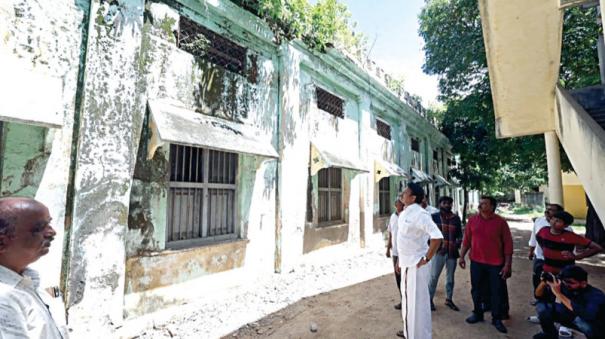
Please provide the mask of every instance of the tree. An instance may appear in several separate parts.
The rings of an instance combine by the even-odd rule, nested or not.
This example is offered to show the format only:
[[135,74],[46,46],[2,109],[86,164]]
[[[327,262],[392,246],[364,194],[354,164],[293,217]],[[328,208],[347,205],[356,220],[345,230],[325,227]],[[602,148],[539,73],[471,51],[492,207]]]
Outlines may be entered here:
[[[465,195],[464,209],[465,213],[468,190],[475,189],[486,191],[506,191],[512,188],[523,188],[534,187],[546,181],[546,161],[543,136],[533,136],[509,139],[499,139],[495,137],[494,115],[486,56],[477,0],[429,0],[419,15],[420,28],[419,33],[424,40],[425,63],[422,67],[425,73],[439,75],[440,100],[446,104],[440,127],[453,144],[453,151],[460,156],[459,166],[452,173],[462,185]],[[575,8],[566,12],[565,16],[561,74],[561,82],[567,86],[584,86],[594,82],[594,75],[598,76],[598,63],[594,63],[597,50],[589,46],[596,46],[597,31],[595,11]],[[564,161],[564,167],[569,168],[569,163]]]
[[350,14],[346,6],[335,0],[318,0],[315,5],[311,5],[307,0],[232,0],[237,4],[265,20],[274,32],[277,44],[284,40],[301,39],[309,48],[323,53],[329,47],[336,47],[347,52],[360,60],[365,54],[367,40],[364,35],[354,31],[356,25],[349,22]]

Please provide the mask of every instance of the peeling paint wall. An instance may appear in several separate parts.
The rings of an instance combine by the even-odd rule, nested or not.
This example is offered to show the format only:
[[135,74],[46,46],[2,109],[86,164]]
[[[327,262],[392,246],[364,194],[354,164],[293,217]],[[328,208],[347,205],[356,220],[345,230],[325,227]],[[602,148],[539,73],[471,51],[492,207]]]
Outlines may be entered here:
[[[12,89],[11,94],[4,93],[1,107],[15,110],[15,112],[4,112],[0,108],[0,120],[4,120],[5,136],[4,141],[2,191],[2,196],[15,194],[33,197],[45,204],[49,209],[57,235],[48,254],[32,265],[41,272],[42,286],[54,286],[59,285],[64,249],[64,230],[70,161],[78,82],[78,75],[82,51],[82,40],[88,9],[87,1],[71,0],[44,1],[30,0],[10,0],[0,2],[0,72],[6,85]],[[7,123],[7,113],[14,116],[31,117],[26,119],[28,124]],[[59,125],[51,127],[38,127],[49,121]],[[41,111],[30,111],[33,107]]]
[[[270,144],[277,140],[278,93],[277,88],[277,49],[268,38],[260,44],[243,28],[236,29],[230,19],[220,14],[223,3],[203,7],[198,3],[183,2],[181,8],[172,8],[162,3],[147,2],[145,9],[145,16],[142,31],[142,46],[139,64],[143,65],[147,100],[172,99],[192,111],[233,121],[262,131]],[[194,281],[205,285],[209,275],[220,276],[225,271],[241,268],[242,275],[272,273],[274,264],[276,161],[258,156],[239,154],[237,181],[237,227],[239,240],[207,244],[180,250],[167,250],[166,245],[167,201],[169,173],[169,150],[165,146],[156,151],[153,159],[146,160],[149,135],[148,125],[144,123],[141,135],[130,195],[128,226],[125,236],[127,263],[125,275],[126,285],[126,316],[134,316],[169,304],[185,301],[164,292],[166,287]],[[182,15],[205,27],[212,29],[247,49],[246,71],[242,74],[237,74],[178,48],[173,31],[177,29]],[[176,260],[194,265],[195,269],[176,270],[171,268]],[[159,272],[162,272],[162,284],[150,283]],[[209,258],[224,258],[225,263],[218,266]],[[237,8],[240,16],[250,16],[247,12]],[[213,293],[207,289],[200,289],[198,293]],[[234,251],[235,244],[246,245]],[[191,298],[202,295],[193,293],[186,297]]]
[[112,328],[122,323],[123,309],[125,254],[124,244],[129,212],[131,184],[145,110],[145,85],[139,57],[143,52],[142,39],[144,0],[127,0],[112,2],[93,0],[87,40],[86,67],[82,85],[82,107],[75,165],[73,218],[70,239],[70,255],[67,273],[67,303],[69,320],[77,338],[90,335],[110,337]]
[[[166,3],[140,0],[42,1],[9,0],[0,3],[0,67],[1,74],[35,74],[54,86],[48,90],[62,95],[37,96],[24,90],[22,95],[2,99],[19,108],[28,100],[38,100],[38,107],[61,107],[39,113],[50,118],[32,122],[36,127],[16,123],[14,117],[0,112],[5,127],[1,193],[34,196],[48,205],[59,234],[50,254],[39,261],[45,286],[58,284],[62,262],[67,311],[74,337],[98,336],[111,337],[114,328],[121,325],[123,319],[156,310],[166,305],[202,296],[252,275],[291,270],[305,260],[305,254],[329,246],[370,246],[382,242],[382,219],[378,217],[377,185],[374,181],[374,159],[395,162],[405,169],[410,168],[410,136],[422,138],[426,162],[431,163],[432,147],[448,148],[447,140],[407,105],[349,59],[333,51],[323,54],[312,53],[298,41],[274,45],[272,32],[264,22],[226,0],[211,1],[182,0]],[[278,149],[279,161],[240,153],[237,180],[238,239],[180,250],[166,249],[169,148],[163,145],[147,160],[150,135],[147,100],[170,99],[195,112],[226,119],[260,131],[264,140]],[[316,216],[317,191],[307,200],[311,143],[337,145],[341,157],[359,162],[369,171],[343,170],[343,224],[321,228],[306,219],[308,202]],[[241,74],[231,72],[178,48],[174,32],[182,15],[246,48],[246,70]],[[345,99],[345,116],[342,120],[318,109],[314,94],[317,85]],[[393,139],[388,142],[375,134],[377,116],[391,124]],[[391,194],[395,197],[400,178],[391,182]],[[67,227],[66,244],[62,244],[64,222]],[[205,286],[201,289],[190,289],[185,286]],[[317,187],[316,175],[310,181]]]

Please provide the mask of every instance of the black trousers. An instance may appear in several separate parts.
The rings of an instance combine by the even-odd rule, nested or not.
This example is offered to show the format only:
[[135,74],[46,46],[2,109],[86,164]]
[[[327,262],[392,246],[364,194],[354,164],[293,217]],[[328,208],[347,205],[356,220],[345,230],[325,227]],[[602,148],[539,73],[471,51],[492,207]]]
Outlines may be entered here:
[[401,274],[399,273],[397,273],[396,264],[397,266],[397,261],[398,257],[396,256],[392,256],[393,260],[394,273],[397,286],[401,297]]
[[482,316],[485,310],[485,305],[487,302],[491,306],[497,305],[501,307],[490,307],[493,319],[502,320],[503,305],[505,301],[505,282],[500,275],[503,265],[489,265],[471,261],[470,269],[471,277],[471,291],[474,307],[473,312]]

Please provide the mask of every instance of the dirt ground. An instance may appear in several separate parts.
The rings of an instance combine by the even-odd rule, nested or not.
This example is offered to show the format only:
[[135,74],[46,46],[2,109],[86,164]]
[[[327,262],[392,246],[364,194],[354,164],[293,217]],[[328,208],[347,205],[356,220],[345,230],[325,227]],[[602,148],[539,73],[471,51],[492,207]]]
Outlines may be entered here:
[[[398,302],[399,296],[393,275],[387,275],[366,282],[304,299],[288,307],[255,322],[246,325],[223,338],[396,338],[395,334],[402,326],[401,313],[392,307]],[[508,281],[511,319],[504,322],[509,331],[507,335],[498,333],[490,322],[490,316],[486,313],[486,322],[473,325],[466,324],[464,320],[470,314],[472,307],[469,270],[456,269],[454,300],[462,311],[456,312],[451,310],[444,305],[444,271],[434,299],[438,311],[433,312],[433,338],[440,339],[471,338],[529,338],[541,330],[539,326],[526,321],[527,316],[535,314],[533,307],[529,304],[532,295],[531,286],[531,263],[527,258],[527,240],[530,234],[531,224],[510,222],[515,244],[515,253],[513,263],[513,275]],[[586,260],[588,265],[583,265],[589,273],[589,283],[605,290],[605,256],[601,255]],[[585,338],[580,334],[576,333],[574,338]]]

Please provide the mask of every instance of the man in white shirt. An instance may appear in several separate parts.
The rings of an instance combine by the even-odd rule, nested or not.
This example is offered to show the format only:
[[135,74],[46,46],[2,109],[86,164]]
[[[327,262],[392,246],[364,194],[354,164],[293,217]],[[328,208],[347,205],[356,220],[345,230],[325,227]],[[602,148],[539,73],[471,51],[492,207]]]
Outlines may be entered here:
[[48,209],[41,203],[33,199],[8,197],[0,199],[0,339],[31,338],[57,339],[66,338],[66,333],[61,331],[54,320],[50,310],[50,295],[45,291],[39,289],[39,279],[38,274],[27,266],[46,254],[56,233],[50,224],[51,220]]
[[[386,254],[387,258],[391,257],[391,251],[392,249],[392,254],[394,271],[397,287],[401,297],[401,276],[399,271],[397,268],[397,256],[398,258],[397,244],[398,216],[403,209],[403,203],[398,199],[394,203],[395,208],[395,212],[391,216],[388,224],[389,240],[388,238],[387,250]],[[401,303],[394,306],[395,309],[400,310],[401,308]]]
[[397,336],[409,339],[430,339],[432,335],[430,300],[428,285],[430,275],[428,263],[435,254],[439,247],[443,238],[442,233],[432,219],[430,214],[420,205],[424,196],[422,187],[414,183],[409,183],[400,198],[405,207],[403,211],[398,218],[397,245],[398,255],[398,265],[401,275],[402,308],[403,330],[398,332]]
[[439,213],[440,211],[440,210],[430,205],[429,206],[428,199],[425,195],[421,203],[421,206],[431,214]]

